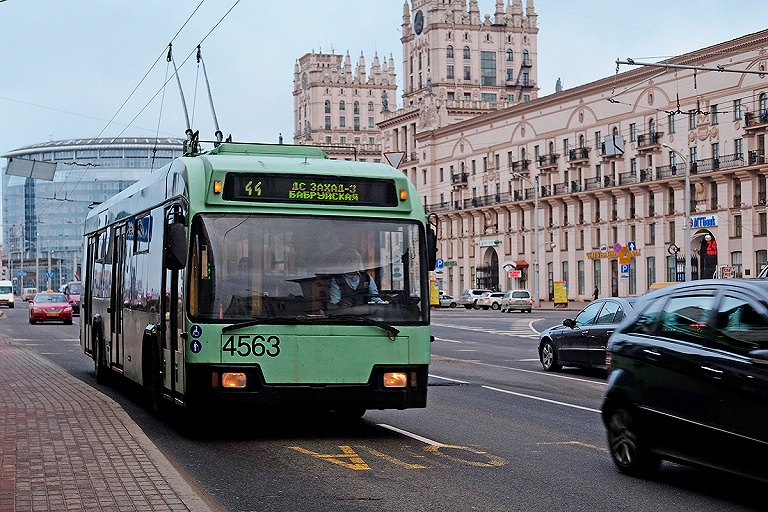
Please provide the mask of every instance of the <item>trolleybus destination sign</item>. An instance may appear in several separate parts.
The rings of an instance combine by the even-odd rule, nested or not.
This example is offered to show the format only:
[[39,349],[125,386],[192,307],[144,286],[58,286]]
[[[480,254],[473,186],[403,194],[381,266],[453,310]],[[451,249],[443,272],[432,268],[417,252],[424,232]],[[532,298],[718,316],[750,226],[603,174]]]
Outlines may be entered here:
[[339,204],[393,207],[399,205],[394,180],[380,179],[371,179],[349,176],[317,176],[282,174],[227,173],[223,190],[223,199],[241,201]]

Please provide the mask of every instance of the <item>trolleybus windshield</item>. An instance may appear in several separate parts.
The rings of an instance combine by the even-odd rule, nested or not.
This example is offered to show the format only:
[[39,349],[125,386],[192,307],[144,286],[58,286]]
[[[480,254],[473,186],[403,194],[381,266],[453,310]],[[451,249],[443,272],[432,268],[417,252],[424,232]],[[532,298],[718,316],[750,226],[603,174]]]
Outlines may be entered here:
[[[423,233],[418,223],[392,220],[307,216],[206,214],[197,216],[193,222],[189,295],[190,315],[195,321],[229,323],[294,321],[351,323],[356,318],[366,318],[389,325],[422,324],[428,321],[426,285],[423,281]],[[354,294],[354,301],[339,300],[344,293]]]

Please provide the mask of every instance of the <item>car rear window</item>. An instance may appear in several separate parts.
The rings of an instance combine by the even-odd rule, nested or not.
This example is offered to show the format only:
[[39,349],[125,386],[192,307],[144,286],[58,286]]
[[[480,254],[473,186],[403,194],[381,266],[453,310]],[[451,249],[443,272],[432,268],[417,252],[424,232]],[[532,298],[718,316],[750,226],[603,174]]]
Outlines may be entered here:
[[529,297],[529,293],[527,292],[513,292],[512,297],[515,298],[527,298]]

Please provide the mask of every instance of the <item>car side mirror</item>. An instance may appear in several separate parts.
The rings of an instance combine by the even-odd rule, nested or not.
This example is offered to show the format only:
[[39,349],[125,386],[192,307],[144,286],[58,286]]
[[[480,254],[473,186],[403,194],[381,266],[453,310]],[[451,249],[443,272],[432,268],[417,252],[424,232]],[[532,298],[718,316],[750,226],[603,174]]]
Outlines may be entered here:
[[756,350],[749,352],[749,354],[751,363],[760,366],[768,366],[768,350]]
[[563,321],[563,325],[570,328],[574,328],[576,324],[574,319],[566,319],[564,320]]

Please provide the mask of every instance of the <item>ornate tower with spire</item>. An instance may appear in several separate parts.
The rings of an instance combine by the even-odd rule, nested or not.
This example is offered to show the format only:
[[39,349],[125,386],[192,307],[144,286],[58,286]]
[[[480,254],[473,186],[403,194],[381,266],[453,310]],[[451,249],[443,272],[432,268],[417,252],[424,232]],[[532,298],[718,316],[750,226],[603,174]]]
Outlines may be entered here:
[[435,129],[488,112],[537,98],[537,17],[532,0],[526,0],[525,10],[522,0],[495,0],[495,13],[482,15],[476,0],[404,0],[402,21],[403,73],[403,109],[389,113],[381,126],[386,150],[406,152],[406,159],[415,165],[419,158],[416,142],[418,133]]
[[396,102],[396,73],[392,56],[380,63],[378,55],[374,55],[372,66],[368,70],[362,51],[353,69],[350,54],[321,53],[307,53],[294,64],[294,144],[319,145],[333,158],[356,160],[379,161],[382,157],[381,133],[377,125],[384,117],[384,113]]

